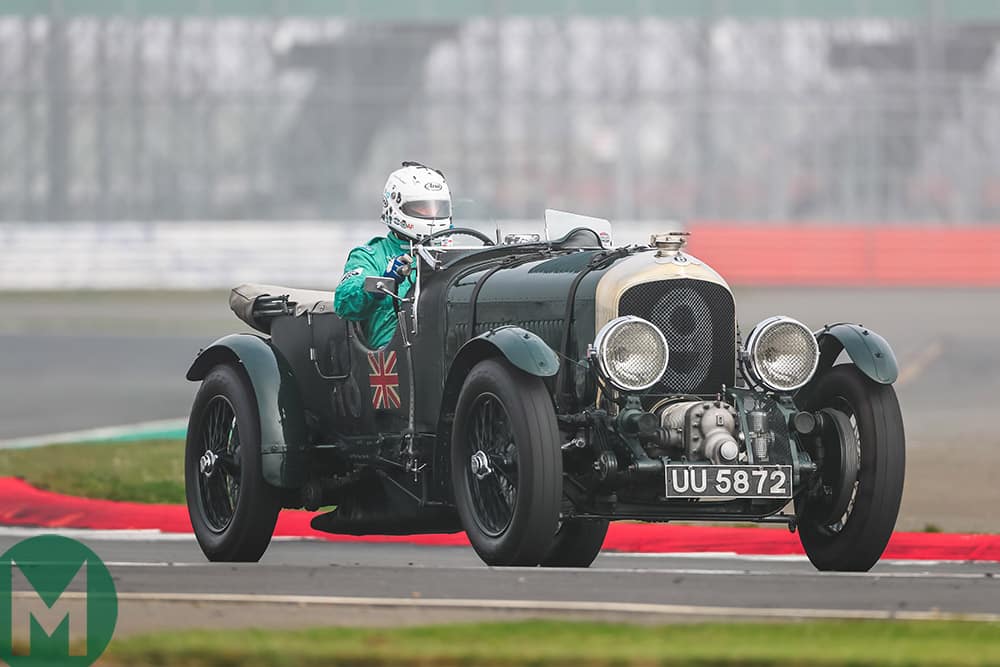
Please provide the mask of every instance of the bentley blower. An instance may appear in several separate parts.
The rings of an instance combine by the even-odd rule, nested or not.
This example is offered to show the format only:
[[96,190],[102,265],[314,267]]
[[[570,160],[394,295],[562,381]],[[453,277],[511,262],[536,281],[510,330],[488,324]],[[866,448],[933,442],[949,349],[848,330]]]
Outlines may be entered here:
[[313,510],[315,530],[348,535],[463,532],[486,565],[586,567],[598,556],[611,520],[781,523],[798,533],[807,556],[819,570],[866,571],[879,560],[895,525],[903,487],[905,448],[902,418],[892,384],[899,374],[894,354],[882,336],[856,323],[830,323],[814,331],[789,316],[772,316],[741,334],[732,291],[720,274],[685,250],[686,233],[654,235],[648,245],[612,246],[605,231],[583,224],[554,239],[538,234],[499,236],[467,228],[448,228],[412,245],[415,287],[402,299],[391,281],[369,276],[364,289],[394,302],[398,323],[393,340],[377,350],[368,344],[362,327],[335,314],[332,292],[243,284],[232,291],[230,306],[256,333],[229,334],[200,351],[186,377],[201,383],[190,414],[185,465],[187,503],[197,540],[210,561],[257,561],[267,549],[281,508]]

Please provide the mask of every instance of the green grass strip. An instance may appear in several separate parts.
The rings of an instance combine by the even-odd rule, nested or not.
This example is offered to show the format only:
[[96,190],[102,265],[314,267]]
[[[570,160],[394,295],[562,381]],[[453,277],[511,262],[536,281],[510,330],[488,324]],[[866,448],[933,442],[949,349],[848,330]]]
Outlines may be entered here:
[[773,623],[688,623],[660,626],[538,620],[521,622],[448,625],[394,629],[325,628],[294,631],[266,630],[174,632],[133,637],[113,644],[104,662],[110,665],[182,665],[192,667],[299,667],[353,665],[406,667],[476,665],[504,667],[543,666],[603,667],[696,665],[820,667],[838,665],[946,666],[1000,665],[1000,625],[960,622],[902,622],[868,621]]
[[183,441],[186,435],[186,427],[180,428],[169,428],[153,429],[124,434],[107,439],[105,442],[110,443],[136,443],[140,442],[162,440]]
[[185,503],[183,465],[184,441],[171,439],[135,442],[86,445],[59,445],[41,448],[18,450],[0,450],[0,477],[20,477],[38,488],[60,493],[91,498],[148,503]]

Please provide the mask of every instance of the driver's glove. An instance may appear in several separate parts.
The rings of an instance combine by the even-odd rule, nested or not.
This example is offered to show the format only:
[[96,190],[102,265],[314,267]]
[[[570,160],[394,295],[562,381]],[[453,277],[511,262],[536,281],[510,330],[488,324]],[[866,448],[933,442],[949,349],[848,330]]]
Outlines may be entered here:
[[402,254],[390,260],[382,277],[391,278],[398,284],[402,282],[411,273],[413,258],[407,254]]

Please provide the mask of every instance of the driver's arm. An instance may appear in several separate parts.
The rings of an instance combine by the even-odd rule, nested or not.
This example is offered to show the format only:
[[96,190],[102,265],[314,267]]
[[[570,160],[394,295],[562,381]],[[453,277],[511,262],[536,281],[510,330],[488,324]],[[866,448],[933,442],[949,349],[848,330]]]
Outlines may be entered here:
[[364,282],[367,276],[381,276],[386,267],[380,265],[380,260],[368,246],[362,246],[352,250],[345,265],[345,274],[335,291],[334,308],[336,314],[345,319],[359,321],[366,320],[372,315],[378,300],[375,295],[368,293],[364,290]]

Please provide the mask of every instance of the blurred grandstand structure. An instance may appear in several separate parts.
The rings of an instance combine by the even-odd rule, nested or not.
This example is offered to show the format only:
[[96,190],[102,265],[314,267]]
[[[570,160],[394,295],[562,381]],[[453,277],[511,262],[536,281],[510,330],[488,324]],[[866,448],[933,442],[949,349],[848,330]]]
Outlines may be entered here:
[[690,219],[732,221],[979,224],[1000,221],[1000,4],[994,0],[713,0],[533,0],[45,0],[4,0],[0,10],[0,221],[373,220],[384,174],[401,159],[423,159],[443,169],[460,197],[476,202],[476,217],[535,218],[546,205],[627,220]]

